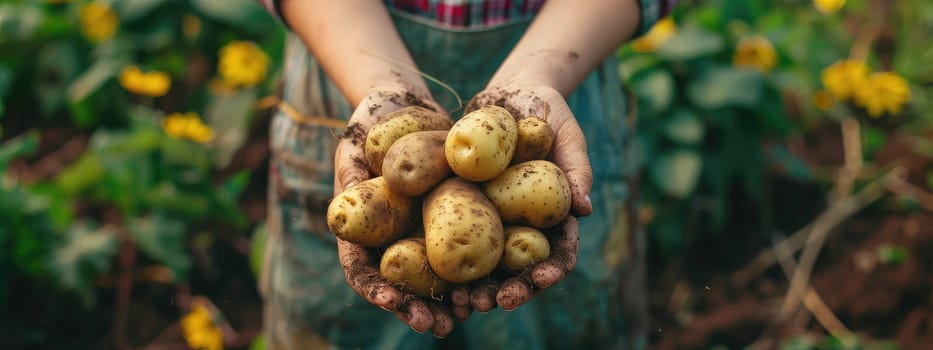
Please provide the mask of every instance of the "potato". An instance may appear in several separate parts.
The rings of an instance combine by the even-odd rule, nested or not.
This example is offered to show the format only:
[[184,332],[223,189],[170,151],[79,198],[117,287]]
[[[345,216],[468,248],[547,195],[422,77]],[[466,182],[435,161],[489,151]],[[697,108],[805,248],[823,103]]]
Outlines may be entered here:
[[544,260],[550,255],[550,246],[546,236],[540,230],[531,227],[514,225],[509,225],[504,227],[504,232],[506,241],[502,259],[499,265],[504,269],[512,271],[518,271],[531,266]]
[[445,144],[445,153],[448,164],[454,173],[467,180],[477,182],[489,180],[501,173],[510,163],[515,150],[517,139],[517,126],[515,120],[505,109],[495,106],[486,106],[465,115],[452,126]]
[[517,139],[516,148],[511,163],[516,164],[532,160],[541,160],[546,159],[550,152],[553,143],[554,135],[552,130],[545,120],[535,117],[526,117],[517,121]]
[[359,183],[350,187],[335,197],[331,202],[327,211],[327,223],[330,230],[339,238],[368,247],[384,246],[396,240],[411,229],[416,214],[415,209],[416,201],[412,198],[394,193],[390,190],[383,177],[377,177]]
[[493,206],[476,185],[457,177],[453,177],[442,182],[426,196],[423,207],[426,246],[429,264],[435,273],[443,279],[455,283],[466,283],[486,276],[498,266],[502,255],[504,244],[503,226],[498,214]]
[[371,170],[377,176],[382,175],[382,165],[385,154],[394,143],[401,137],[413,132],[435,130],[449,130],[454,123],[446,116],[422,107],[414,106],[409,106],[388,114],[368,130],[364,148],[364,152]]
[[447,288],[448,282],[441,279],[433,272],[428,264],[424,238],[408,238],[400,240],[388,247],[381,258],[380,267],[380,273],[388,280],[400,288],[404,292],[439,300]]
[[408,196],[418,196],[425,193],[452,174],[444,154],[444,144],[448,131],[424,131],[411,133],[400,138],[390,147],[383,161],[382,173],[391,190],[397,193]]
[[557,165],[545,160],[534,160],[513,165],[507,169],[500,175],[484,184],[483,189],[486,196],[494,205],[504,222],[542,228],[554,226],[563,220],[569,212],[571,204],[571,193],[569,184],[564,173]]

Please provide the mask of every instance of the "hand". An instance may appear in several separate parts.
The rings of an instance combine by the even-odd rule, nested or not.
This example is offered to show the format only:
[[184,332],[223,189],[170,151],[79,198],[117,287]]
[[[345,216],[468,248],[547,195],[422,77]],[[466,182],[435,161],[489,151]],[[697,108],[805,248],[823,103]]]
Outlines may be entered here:
[[[435,336],[442,338],[447,336],[453,329],[453,320],[448,303],[428,301],[403,293],[380,275],[377,259],[364,247],[338,238],[338,254],[348,282],[351,288],[370,303],[391,312],[417,332],[422,333],[432,329]],[[364,144],[367,131],[381,118],[387,114],[410,105],[417,105],[445,113],[443,109],[432,100],[428,94],[419,94],[404,86],[391,85],[373,88],[364,97],[350,118],[346,132],[338,144],[335,156],[335,176],[334,191],[335,195],[356,183],[369,179],[371,175],[365,159]]]
[[532,299],[538,292],[555,284],[575,268],[578,248],[578,222],[575,216],[586,216],[591,214],[592,210],[589,194],[592,184],[592,172],[587,154],[585,137],[563,96],[555,89],[542,85],[511,85],[488,88],[473,98],[467,106],[466,113],[487,105],[495,105],[505,108],[517,119],[533,116],[545,119],[555,135],[554,147],[549,159],[563,170],[570,184],[572,199],[571,214],[562,223],[547,232],[552,253],[548,259],[532,267],[520,275],[503,281],[485,280],[478,285],[457,287],[452,292],[451,299],[454,305],[453,312],[457,319],[466,319],[472,310],[487,312],[498,305],[506,310],[512,310]]

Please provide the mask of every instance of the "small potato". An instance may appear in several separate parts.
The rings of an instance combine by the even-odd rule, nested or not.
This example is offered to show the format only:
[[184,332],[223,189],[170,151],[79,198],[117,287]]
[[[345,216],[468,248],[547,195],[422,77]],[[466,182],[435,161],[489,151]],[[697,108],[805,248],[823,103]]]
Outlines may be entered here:
[[382,172],[391,190],[397,193],[408,196],[418,196],[425,193],[452,174],[444,154],[444,144],[448,131],[424,131],[411,133],[400,138],[389,149],[384,158]]
[[381,258],[380,267],[380,273],[388,280],[399,287],[404,292],[439,300],[448,287],[448,282],[441,279],[432,271],[428,263],[424,238],[408,238],[400,240],[388,247]]
[[467,180],[477,182],[489,180],[501,173],[510,163],[515,150],[517,139],[517,125],[510,113],[503,108],[495,106],[484,106],[466,115],[455,123],[451,128],[445,144],[445,153],[447,161],[454,173]]
[[416,201],[412,198],[394,193],[388,187],[383,177],[376,177],[354,185],[338,195],[331,202],[327,211],[327,223],[330,230],[338,237],[347,241],[369,247],[384,246],[396,240],[411,229],[416,212],[414,212]]
[[540,230],[530,227],[525,226],[509,225],[504,228],[506,240],[504,251],[500,266],[511,271],[518,271],[531,266],[544,260],[550,255],[550,246],[546,236]]
[[557,165],[545,160],[534,160],[511,166],[497,177],[487,182],[483,186],[485,194],[497,209],[504,222],[514,224],[527,225],[538,228],[547,228],[558,224],[568,215],[571,204],[571,194],[569,184],[564,173]]
[[546,159],[550,152],[553,143],[554,135],[552,130],[545,120],[535,117],[526,117],[517,121],[517,142],[515,151],[512,160],[512,164],[516,164],[532,160],[541,160]]
[[504,245],[504,236],[502,222],[494,207],[475,185],[461,178],[456,177],[445,180],[425,197],[423,211],[426,246],[429,263],[434,272],[443,279],[455,283],[463,283],[475,280],[486,276],[495,269],[501,259]]
[[369,129],[364,146],[364,152],[371,170],[377,176],[382,175],[382,164],[386,153],[393,144],[401,137],[417,131],[446,130],[451,128],[453,122],[446,116],[422,107],[414,106],[409,106],[388,114]]

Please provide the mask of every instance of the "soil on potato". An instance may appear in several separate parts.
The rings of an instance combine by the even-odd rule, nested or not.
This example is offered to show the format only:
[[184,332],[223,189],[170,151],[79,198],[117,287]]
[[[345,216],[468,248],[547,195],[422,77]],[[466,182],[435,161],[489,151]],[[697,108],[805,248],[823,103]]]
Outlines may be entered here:
[[[48,339],[48,348],[68,347],[110,349],[119,348],[118,341],[132,347],[155,346],[185,349],[179,328],[173,326],[182,315],[175,298],[182,293],[209,296],[244,340],[261,330],[261,305],[240,239],[217,240],[200,260],[224,263],[194,271],[187,292],[166,284],[146,282],[134,283],[121,338],[116,336],[116,288],[111,282],[97,284],[97,308],[82,310],[78,299],[48,292],[54,288],[17,279],[12,281],[9,300],[17,300],[0,309],[0,314],[15,316],[0,324],[0,337],[15,349],[27,339]],[[812,286],[847,328],[872,338],[894,339],[905,349],[926,349],[933,339],[933,213],[893,213],[870,209],[841,225],[824,247],[814,268]],[[699,241],[670,262],[651,261],[650,281],[652,330],[649,343],[652,349],[708,349],[716,343],[739,349],[766,337],[804,331],[825,332],[812,318],[799,323],[803,329],[775,329],[772,314],[784,297],[788,283],[781,269],[775,265],[740,287],[734,283],[735,273],[747,265],[751,258],[771,243],[745,230],[750,222],[735,222],[719,237]],[[34,156],[11,164],[10,172],[22,179],[48,179],[74,160],[87,145],[87,135],[72,129],[50,127],[43,129],[39,153]],[[218,177],[223,178],[242,169],[251,169],[250,184],[240,202],[252,222],[265,217],[265,193],[267,182],[268,145],[266,123],[260,119],[245,146]],[[784,216],[778,225],[789,233],[809,222],[823,207],[824,189],[775,179],[771,189],[775,211],[793,212],[797,217]],[[811,164],[841,164],[840,138],[836,129],[829,129],[801,141],[802,147],[796,152]],[[933,166],[929,159],[912,154],[902,141],[893,139],[875,155],[884,164],[906,157],[910,183],[924,185],[925,171]],[[902,261],[885,263],[872,258],[882,246],[903,248],[906,253]],[[87,207],[77,210],[103,220],[106,208]],[[155,263],[138,253],[136,268]],[[740,215],[744,203],[733,203],[734,208]],[[228,348],[245,349],[247,341]],[[116,269],[101,281],[114,277]]]

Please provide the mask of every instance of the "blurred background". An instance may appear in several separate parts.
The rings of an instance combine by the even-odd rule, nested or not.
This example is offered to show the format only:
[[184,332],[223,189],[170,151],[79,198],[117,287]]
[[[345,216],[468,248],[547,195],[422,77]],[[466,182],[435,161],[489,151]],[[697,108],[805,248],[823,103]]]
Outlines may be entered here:
[[[637,104],[637,165],[641,175],[639,217],[649,233],[649,288],[653,349],[926,349],[933,345],[933,112],[933,2],[926,0],[681,0],[672,17],[657,24],[652,31],[618,50],[619,72]],[[262,307],[255,284],[263,246],[269,119],[281,70],[283,28],[251,0],[2,0],[0,7],[0,339],[7,349],[261,348]]]

